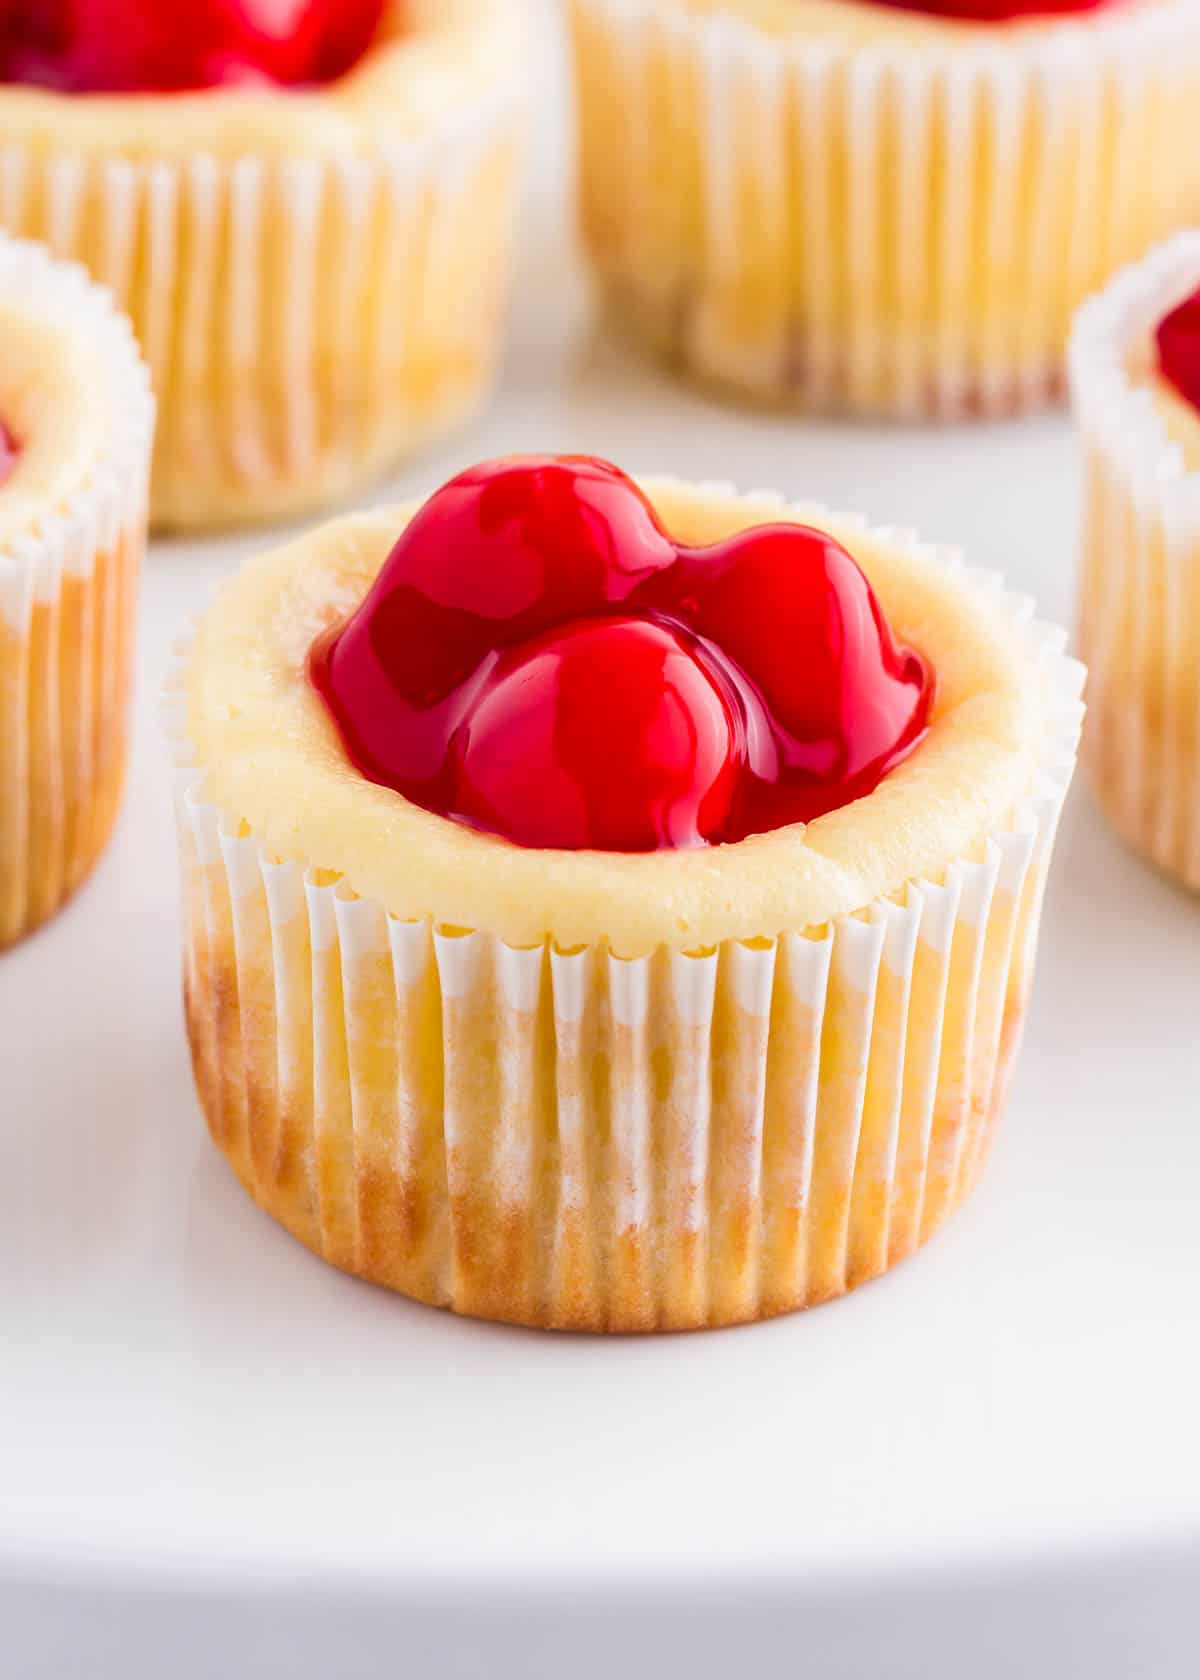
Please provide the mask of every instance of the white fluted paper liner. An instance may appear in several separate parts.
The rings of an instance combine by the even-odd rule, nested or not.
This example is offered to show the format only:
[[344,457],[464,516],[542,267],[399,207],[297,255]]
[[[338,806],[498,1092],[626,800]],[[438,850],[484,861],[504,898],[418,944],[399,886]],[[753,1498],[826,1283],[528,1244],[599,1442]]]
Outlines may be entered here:
[[592,254],[617,309],[662,349],[703,377],[761,398],[903,416],[1011,413],[1059,393],[1071,312],[1109,273],[1200,214],[1200,164],[1192,141],[1200,91],[1199,0],[1167,0],[1015,29],[969,29],[894,17],[846,35],[818,21],[809,32],[767,34],[732,4],[711,12],[666,0],[573,0],[580,102],[584,223]]
[[1200,285],[1200,231],[1181,234],[1117,279],[1080,312],[1071,346],[1072,398],[1085,453],[1087,486],[1081,594],[1081,641],[1092,672],[1092,714],[1084,745],[1099,795],[1118,832],[1156,863],[1194,889],[1200,889],[1200,513],[1200,475],[1171,436],[1153,390],[1154,331],[1165,315]]
[[138,158],[62,155],[44,145],[0,144],[0,224],[84,264],[128,309],[149,362],[161,412],[152,493],[152,521],[165,526],[209,526],[295,514],[345,495],[468,414],[483,399],[496,358],[509,274],[521,100],[516,87],[388,147],[334,158]]
[[1079,735],[1082,668],[1062,655],[1063,635],[1033,620],[1031,602],[1007,596],[994,576],[968,573],[996,607],[1026,624],[1031,676],[1048,694],[1043,762],[1027,798],[972,857],[948,858],[941,879],[912,882],[854,915],[771,939],[730,939],[714,950],[621,960],[605,946],[513,948],[486,931],[396,920],[337,876],[266,854],[236,815],[210,803],[186,733],[186,642],[168,696],[185,892],[187,1014],[198,1086],[213,1134],[252,1194],[304,1242],[334,1263],[420,1299],[467,1313],[544,1326],[618,1330],[697,1327],[753,1319],[830,1298],[884,1270],[920,1244],[970,1190],[986,1152],[1028,999],[1046,870]]
[[[148,378],[128,323],[81,269],[54,261],[41,248],[0,236],[0,310],[16,319],[74,336],[89,349],[97,381],[95,400],[111,418],[98,453],[60,503],[47,502],[0,542],[0,950],[45,920],[83,879],[109,835],[122,783],[140,565],[144,546],[149,463],[155,413]],[[0,420],[3,416],[4,353],[0,344]]]

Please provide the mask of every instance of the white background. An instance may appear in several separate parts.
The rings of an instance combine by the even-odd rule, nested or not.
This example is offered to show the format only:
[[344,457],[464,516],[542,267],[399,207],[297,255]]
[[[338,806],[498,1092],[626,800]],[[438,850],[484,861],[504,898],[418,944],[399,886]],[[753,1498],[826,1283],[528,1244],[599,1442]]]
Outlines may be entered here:
[[[721,1334],[639,1341],[554,1338],[454,1320],[343,1278],[309,1256],[249,1203],[203,1135],[180,1028],[174,839],[155,706],[172,636],[216,579],[263,539],[156,546],[146,579],[136,762],[118,839],[89,887],[55,924],[0,963],[0,1669],[20,1680],[205,1680],[209,1676],[488,1676],[720,1673],[750,1662],[826,1677],[1192,1676],[1200,1545],[1198,1288],[1200,1284],[1200,907],[1120,850],[1081,786],[1069,806],[1050,895],[1034,1011],[1005,1129],[977,1201],[923,1254],[850,1300],[792,1320]],[[550,11],[541,12],[539,170],[522,248],[517,317],[499,400],[484,423],[390,485],[382,501],[428,489],[471,459],[522,448],[600,451],[630,467],[774,488],[956,541],[1036,594],[1047,616],[1072,618],[1077,458],[1065,419],[956,431],[813,425],[727,410],[669,382],[596,328],[566,230],[567,132]]]

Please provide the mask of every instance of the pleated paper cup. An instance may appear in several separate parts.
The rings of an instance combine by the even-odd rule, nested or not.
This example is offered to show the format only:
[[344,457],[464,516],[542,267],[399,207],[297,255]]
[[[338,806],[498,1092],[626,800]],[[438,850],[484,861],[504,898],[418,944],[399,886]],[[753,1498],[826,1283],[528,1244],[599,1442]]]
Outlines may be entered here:
[[1163,870],[1200,891],[1200,416],[1193,459],[1171,434],[1155,392],[1153,338],[1158,323],[1200,285],[1200,232],[1179,235],[1142,264],[1127,271],[1081,311],[1072,344],[1071,371],[1075,414],[1085,453],[1087,487],[1081,594],[1081,643],[1091,668],[1092,712],[1084,746],[1097,792],[1117,832]]
[[583,219],[587,243],[613,309],[671,360],[724,388],[769,401],[903,417],[1012,414],[1060,394],[1071,313],[1109,274],[1200,214],[1200,158],[1193,140],[1200,99],[1200,0],[1160,0],[1013,28],[976,28],[870,8],[808,3],[772,27],[753,21],[750,0],[702,8],[685,0],[572,0],[581,121]]
[[[0,420],[5,417],[5,380],[14,377],[4,338],[27,324],[66,335],[85,347],[97,381],[93,402],[107,416],[102,446],[61,499],[36,503],[13,524],[6,519],[5,499],[23,493],[20,458],[10,488],[0,490],[0,742],[0,949],[11,944],[47,919],[85,878],[110,835],[124,778],[139,573],[144,546],[153,410],[147,375],[129,327],[107,294],[90,283],[81,270],[53,261],[42,249],[0,237]],[[54,426],[54,389],[38,407],[45,425]]]
[[[299,109],[285,150],[274,133],[270,147],[227,154],[220,135],[222,100],[245,102],[246,94],[213,95],[207,146],[201,131],[193,148],[170,135],[172,102],[165,100],[134,151],[121,147],[120,114],[56,145],[45,115],[12,117],[16,94],[0,87],[0,226],[45,243],[108,285],[131,316],[151,369],[161,414],[151,490],[154,526],[194,529],[297,516],[348,496],[474,414],[489,392],[500,344],[510,275],[523,102],[519,77],[499,65],[484,93],[469,79],[442,91],[437,113],[379,119],[360,135],[350,124],[331,141],[311,136]],[[286,111],[289,94],[279,92],[272,105]]]
[[187,727],[192,644],[183,644],[168,700],[184,890],[186,1015],[199,1094],[214,1138],[253,1197],[307,1246],[337,1266],[421,1300],[464,1313],[542,1327],[621,1331],[710,1327],[779,1314],[839,1295],[912,1253],[969,1193],[988,1151],[1028,1002],[1047,867],[1080,729],[1082,668],[1062,655],[1063,635],[1033,621],[1031,603],[1006,596],[994,578],[955,572],[1017,623],[1028,652],[1029,682],[1046,694],[1041,762],[1018,805],[968,856],[948,856],[936,879],[918,880],[829,923],[624,959],[606,942],[569,946],[551,936],[519,949],[485,926],[456,926],[456,905],[422,920],[399,920],[313,856],[280,858],[262,846],[241,813],[213,801]]

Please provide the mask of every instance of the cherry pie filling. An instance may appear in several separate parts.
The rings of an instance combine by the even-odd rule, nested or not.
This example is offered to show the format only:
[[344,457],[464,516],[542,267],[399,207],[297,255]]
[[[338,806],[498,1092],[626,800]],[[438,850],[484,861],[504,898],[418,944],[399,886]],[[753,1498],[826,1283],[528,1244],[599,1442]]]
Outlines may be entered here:
[[20,453],[20,449],[7,425],[0,420],[0,488],[6,483],[16,468]]
[[614,466],[585,456],[507,459],[468,470],[434,495],[405,529],[359,609],[316,641],[309,672],[356,770],[426,810],[528,847],[637,852],[720,844],[816,817],[867,795],[917,746],[928,726],[934,677],[921,655],[897,644],[863,572],[842,546],[820,530],[789,523],[766,524],[703,548],[674,542],[640,489]]
[[364,57],[380,31],[388,0],[8,0],[0,5],[0,79],[72,93],[172,93],[243,84],[288,87],[328,84],[347,73]]
[[1193,410],[1200,412],[1200,288],[1171,311],[1158,325],[1155,336],[1159,371],[1162,377]]
[[1030,18],[1068,16],[1111,8],[1122,0],[875,0],[898,9],[949,19],[982,24],[1014,22]]

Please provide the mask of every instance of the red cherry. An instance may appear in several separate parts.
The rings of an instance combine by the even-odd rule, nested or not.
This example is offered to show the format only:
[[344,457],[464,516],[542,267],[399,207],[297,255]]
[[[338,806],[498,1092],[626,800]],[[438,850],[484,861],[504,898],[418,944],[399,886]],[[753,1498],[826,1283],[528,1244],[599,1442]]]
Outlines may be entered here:
[[0,487],[7,481],[16,467],[20,452],[19,447],[7,425],[0,421]]
[[1200,411],[1200,290],[1197,290],[1162,320],[1157,329],[1156,336],[1160,372],[1184,400],[1194,408]]
[[388,0],[324,0],[311,8],[320,21],[315,61],[316,73],[312,79],[318,82],[334,81],[351,71],[366,55],[379,34]]
[[[395,721],[403,715],[409,734],[421,730],[416,715],[442,707],[490,651],[515,644],[580,615],[620,604],[645,577],[675,564],[675,549],[643,495],[618,469],[589,458],[535,457],[487,464],[465,472],[437,492],[410,522],[363,604],[330,652],[330,679],[337,687],[345,677],[360,698],[354,706],[354,757],[386,782],[395,766]],[[439,740],[421,757],[422,775],[443,750]]]
[[1003,23],[1030,17],[1050,17],[1084,13],[1115,4],[1117,0],[882,0],[883,4],[899,9],[918,12],[934,16],[978,23]]
[[409,523],[357,613],[318,640],[310,668],[352,761],[364,775],[423,806],[528,845],[637,851],[726,841],[817,816],[865,795],[917,744],[927,725],[934,679],[918,654],[898,647],[863,574],[844,549],[822,532],[786,523],[754,528],[703,550],[675,545],[638,487],[612,466],[590,459],[534,457],[476,467],[439,491]]
[[462,726],[452,750],[456,763],[455,815],[523,845],[633,852],[693,846],[719,836],[727,824],[737,781],[740,732],[717,683],[677,631],[639,618],[609,617],[579,621],[502,655],[482,696]]
[[682,551],[676,572],[645,587],[636,598],[668,610],[679,609],[689,625],[717,646],[759,697],[770,724],[769,735],[752,732],[751,767],[760,785],[749,820],[764,828],[812,818],[855,795],[846,793],[861,783],[873,786],[924,730],[927,707],[924,664],[912,651],[898,649],[869,583],[851,556],[826,533],[799,525],[777,524],[749,529],[709,549]]
[[153,0],[11,0],[0,12],[0,62],[5,80],[50,86],[69,92],[168,92],[263,80],[284,85],[324,82],[342,74],[366,52],[380,25],[386,0]]

